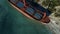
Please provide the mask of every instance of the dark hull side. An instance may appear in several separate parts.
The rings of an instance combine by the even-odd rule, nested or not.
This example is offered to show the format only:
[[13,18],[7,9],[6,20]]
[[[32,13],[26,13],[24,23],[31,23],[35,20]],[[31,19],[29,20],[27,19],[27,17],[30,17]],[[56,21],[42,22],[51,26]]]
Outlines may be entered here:
[[46,12],[47,17],[48,16],[51,15],[51,11],[50,11],[47,9],[46,9],[37,3],[32,1],[27,0],[26,2],[30,4],[34,7],[41,11],[42,12]]
[[[34,19],[40,21],[42,20],[42,23],[43,21],[47,20],[45,19],[46,17],[43,19],[44,14],[40,19],[38,19],[37,18],[27,12],[19,7],[17,5],[10,1],[10,0],[8,0],[12,4],[17,7],[18,9],[22,10],[24,13],[28,14],[30,16]],[[46,23],[48,22],[49,24],[50,20],[46,22]],[[49,18],[46,18],[49,19]],[[45,20],[44,19],[45,19]]]
[[9,0],[8,0],[9,2],[21,10],[33,18],[40,21],[42,19],[38,19],[36,18],[32,15],[28,13],[24,10],[19,7],[15,4],[13,3]]

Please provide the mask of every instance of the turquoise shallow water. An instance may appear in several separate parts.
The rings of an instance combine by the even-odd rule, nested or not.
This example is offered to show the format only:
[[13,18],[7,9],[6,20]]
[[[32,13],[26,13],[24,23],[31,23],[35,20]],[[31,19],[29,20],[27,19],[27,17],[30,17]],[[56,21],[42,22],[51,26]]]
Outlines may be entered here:
[[0,0],[0,34],[52,34],[50,30],[40,23],[37,22],[33,20],[29,19],[19,12],[11,6],[7,0]]

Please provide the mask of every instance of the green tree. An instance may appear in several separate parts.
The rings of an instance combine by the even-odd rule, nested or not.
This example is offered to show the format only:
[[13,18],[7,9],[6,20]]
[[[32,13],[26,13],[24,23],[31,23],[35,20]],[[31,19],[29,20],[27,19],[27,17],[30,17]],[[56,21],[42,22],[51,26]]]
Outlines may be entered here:
[[60,5],[60,0],[50,0],[52,1],[48,0],[46,0],[42,2],[42,5],[45,6],[49,6],[49,10],[51,11],[55,11],[55,8],[53,7],[58,6]]

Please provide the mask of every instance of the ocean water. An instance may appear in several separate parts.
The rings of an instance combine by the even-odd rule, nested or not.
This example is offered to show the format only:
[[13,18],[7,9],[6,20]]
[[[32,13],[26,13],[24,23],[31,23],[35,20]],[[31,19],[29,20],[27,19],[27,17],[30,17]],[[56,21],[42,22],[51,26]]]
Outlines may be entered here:
[[21,13],[16,10],[16,9],[12,7],[8,1],[9,0],[0,0],[0,34],[52,34],[52,32],[47,28],[49,27],[47,27],[39,22],[38,22],[35,20],[30,19],[25,16]]

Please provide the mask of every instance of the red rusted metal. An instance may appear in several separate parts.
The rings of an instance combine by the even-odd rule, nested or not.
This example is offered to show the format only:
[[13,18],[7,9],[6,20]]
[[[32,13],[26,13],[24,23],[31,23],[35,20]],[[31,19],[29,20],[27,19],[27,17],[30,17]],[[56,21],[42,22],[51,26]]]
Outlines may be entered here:
[[[46,12],[41,12],[39,9],[38,12],[42,14],[43,14],[43,15],[42,19],[36,19],[36,18],[25,11],[25,8],[32,6],[27,3],[26,4],[26,0],[19,0],[22,1],[24,4],[24,8],[20,8],[17,6],[15,5],[17,4],[15,4],[11,2],[11,3],[17,7],[24,12],[33,18],[44,23],[49,23],[50,21],[49,17],[46,15]],[[36,8],[33,9],[38,10]],[[9,2],[10,2],[10,1],[9,0]]]

